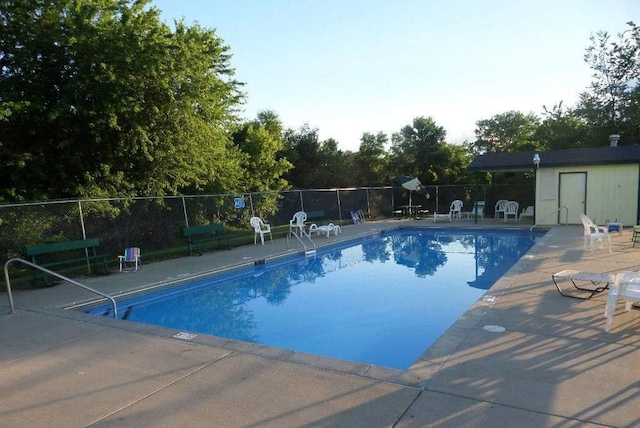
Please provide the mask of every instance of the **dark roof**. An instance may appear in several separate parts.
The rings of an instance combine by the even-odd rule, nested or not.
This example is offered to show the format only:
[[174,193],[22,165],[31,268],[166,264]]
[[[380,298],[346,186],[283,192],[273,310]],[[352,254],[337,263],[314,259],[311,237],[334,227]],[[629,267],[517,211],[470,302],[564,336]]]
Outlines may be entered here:
[[472,171],[507,171],[530,170],[534,169],[533,158],[534,154],[538,153],[540,157],[540,168],[549,167],[588,165],[627,164],[640,163],[640,145],[631,146],[601,147],[543,151],[538,152],[532,151],[513,153],[493,153],[476,156],[467,168]]

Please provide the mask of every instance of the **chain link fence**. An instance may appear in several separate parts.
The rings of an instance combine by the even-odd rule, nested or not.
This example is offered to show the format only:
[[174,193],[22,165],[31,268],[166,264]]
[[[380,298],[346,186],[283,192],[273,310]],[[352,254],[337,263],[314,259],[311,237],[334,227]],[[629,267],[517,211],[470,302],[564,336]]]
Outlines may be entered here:
[[[24,258],[25,247],[46,243],[95,238],[100,239],[100,253],[111,254],[112,267],[116,267],[118,254],[123,254],[123,249],[132,246],[141,248],[145,261],[155,261],[187,255],[186,241],[182,234],[183,227],[221,222],[232,237],[232,245],[241,245],[253,242],[253,233],[248,222],[251,216],[259,216],[278,233],[286,234],[289,222],[296,211],[325,211],[325,222],[343,225],[351,223],[350,211],[362,211],[370,219],[389,219],[397,206],[409,204],[409,191],[400,187],[372,187],[367,188],[317,189],[258,193],[153,197],[120,199],[72,200],[0,205],[0,255],[3,265],[11,258]],[[534,190],[532,185],[506,186],[447,185],[443,186],[426,186],[430,197],[412,192],[412,205],[422,205],[422,209],[431,212],[448,212],[450,201],[461,198],[469,209],[476,200],[486,200],[485,215],[493,215],[493,205],[497,199],[517,200],[521,206],[533,205]],[[20,273],[20,267],[12,268],[12,277],[28,277],[27,269]],[[48,259],[44,258],[38,261],[45,264]]]

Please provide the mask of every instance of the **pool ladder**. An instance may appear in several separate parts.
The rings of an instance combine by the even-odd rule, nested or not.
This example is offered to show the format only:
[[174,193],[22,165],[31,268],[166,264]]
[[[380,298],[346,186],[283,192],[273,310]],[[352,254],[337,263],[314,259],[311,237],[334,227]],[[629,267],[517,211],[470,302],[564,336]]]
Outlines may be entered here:
[[[300,230],[300,235],[294,231],[290,231],[287,235],[287,247],[289,243],[289,238],[291,235],[295,236],[297,240],[303,247],[306,255],[315,254],[316,250],[316,246],[309,233],[304,230]],[[302,237],[306,237],[311,244],[312,248],[308,248],[303,241]]]
[[565,216],[564,223],[565,227],[568,223],[568,207],[564,206],[562,206],[557,209],[549,213],[541,219],[536,222],[530,229],[531,233],[535,227],[539,226],[539,225],[538,221],[542,221],[545,220],[554,215],[558,215],[558,221],[560,224],[562,219],[560,211],[564,210],[565,212]]
[[11,263],[18,262],[24,264],[71,283],[91,292],[99,295],[109,300],[113,308],[113,312],[114,318],[118,319],[116,301],[110,296],[97,290],[93,289],[74,280],[45,268],[36,264],[20,258],[14,258],[9,260],[5,263],[4,272],[10,309],[9,313],[12,314],[15,312],[11,290],[9,274],[8,269]]

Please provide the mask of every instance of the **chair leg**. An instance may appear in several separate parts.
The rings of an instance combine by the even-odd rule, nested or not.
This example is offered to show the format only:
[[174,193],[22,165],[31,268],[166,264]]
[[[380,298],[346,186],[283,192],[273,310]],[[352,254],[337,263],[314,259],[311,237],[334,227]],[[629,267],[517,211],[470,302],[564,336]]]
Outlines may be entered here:
[[611,327],[617,301],[617,294],[610,293],[608,297],[607,303],[605,309],[605,315],[606,319],[605,330],[608,333]]

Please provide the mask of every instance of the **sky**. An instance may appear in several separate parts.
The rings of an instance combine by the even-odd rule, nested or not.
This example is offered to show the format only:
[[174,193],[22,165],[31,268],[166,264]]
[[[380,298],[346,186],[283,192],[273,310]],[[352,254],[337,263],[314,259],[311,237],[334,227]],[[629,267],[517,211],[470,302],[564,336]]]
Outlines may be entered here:
[[358,151],[362,133],[385,133],[390,137],[419,116],[430,117],[447,132],[447,143],[473,141],[477,122],[511,110],[539,114],[562,101],[564,106],[574,106],[591,81],[592,71],[584,60],[585,49],[591,45],[590,36],[602,30],[614,35],[628,29],[627,21],[640,22],[640,0],[179,0],[154,0],[150,3],[162,11],[161,19],[170,26],[177,19],[212,30],[229,46],[236,78],[245,83],[246,100],[242,117],[251,121],[262,110],[274,110],[286,128],[300,129],[305,124],[318,130],[319,140],[336,139],[340,150]]

